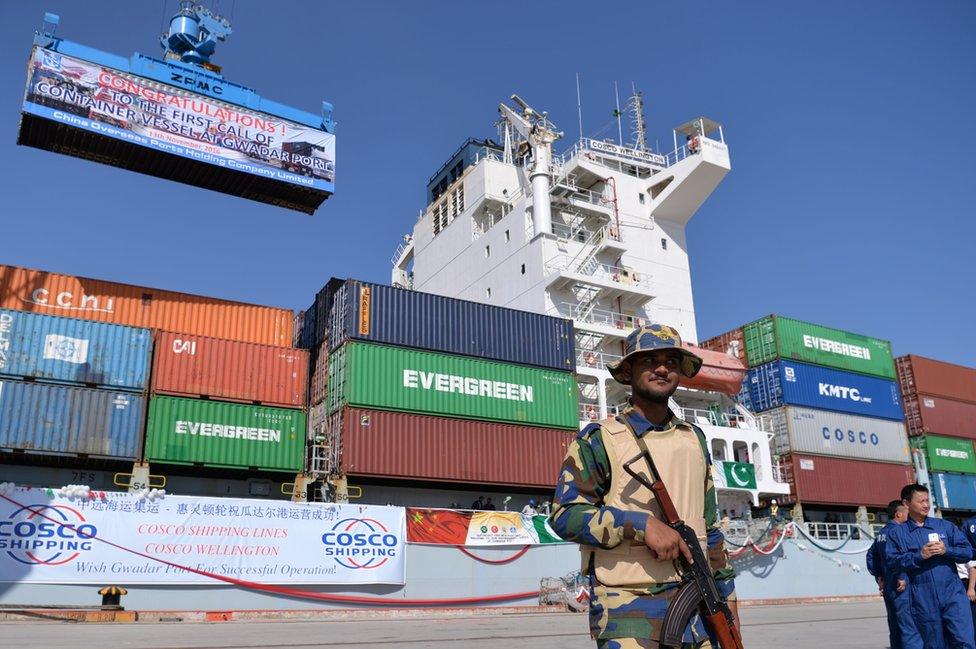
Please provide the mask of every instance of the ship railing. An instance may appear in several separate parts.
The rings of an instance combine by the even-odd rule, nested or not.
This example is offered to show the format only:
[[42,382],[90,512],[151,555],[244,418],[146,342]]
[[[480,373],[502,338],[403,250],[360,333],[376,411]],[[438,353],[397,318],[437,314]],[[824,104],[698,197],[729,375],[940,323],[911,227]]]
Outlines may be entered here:
[[690,408],[682,408],[683,414],[683,418],[698,423],[704,423],[717,426],[736,428],[752,429],[746,417],[736,413],[721,412],[719,413],[706,409]]
[[592,351],[582,350],[577,353],[576,362],[578,367],[586,367],[596,369],[605,369],[607,364],[621,360],[621,355]]
[[488,147],[484,147],[475,152],[475,159],[474,163],[475,165],[482,160],[489,159],[504,163],[504,152]]
[[650,321],[649,317],[643,314],[635,314],[619,312],[595,307],[586,309],[584,303],[560,302],[548,310],[548,315],[572,319],[579,322],[619,329],[628,333],[632,329],[642,326]]
[[700,148],[692,151],[688,145],[681,145],[676,150],[665,155],[667,166],[671,166],[690,156],[700,152]]
[[873,528],[867,530],[859,525],[854,523],[849,523],[805,522],[803,524],[807,533],[813,538],[820,540],[827,540],[842,541],[848,539],[854,539],[873,538],[875,531]]
[[790,483],[790,474],[785,465],[778,462],[773,462],[772,467],[772,476],[774,481],[781,483]]
[[569,272],[581,274],[597,279],[601,279],[623,285],[648,290],[652,289],[652,284],[648,273],[639,273],[629,268],[615,266],[593,260],[579,266],[573,263],[575,259],[565,255],[560,255],[549,261],[545,266],[547,272]]

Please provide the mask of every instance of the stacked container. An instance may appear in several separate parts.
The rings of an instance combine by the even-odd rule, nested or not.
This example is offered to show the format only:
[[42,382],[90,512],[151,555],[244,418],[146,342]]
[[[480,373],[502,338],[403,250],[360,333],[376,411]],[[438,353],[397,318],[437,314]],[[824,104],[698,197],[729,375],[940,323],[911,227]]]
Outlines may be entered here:
[[[887,341],[774,315],[764,318],[704,342],[701,346],[716,351],[741,353],[750,368],[737,399],[753,412],[762,413],[773,435],[772,450],[781,460],[797,501],[811,504],[884,506],[897,496],[906,476],[910,476],[910,456],[901,402],[890,345]],[[841,476],[849,472],[874,485],[871,489],[856,488]]]
[[976,511],[976,405],[976,369],[970,368],[913,355],[896,358],[896,367],[906,418],[906,423],[912,444],[914,461],[921,480],[927,477],[936,504],[942,509],[964,512]]
[[0,265],[0,306],[0,338],[0,447],[38,452],[80,454],[157,463],[295,472],[303,469],[308,352],[293,348],[293,315],[287,310]]
[[0,309],[0,449],[44,455],[87,456],[110,459],[133,460],[140,455],[152,340],[151,332],[146,329],[4,309]]
[[305,343],[311,346],[310,437],[315,445],[341,450],[331,471],[354,477],[374,477],[548,488],[554,483],[559,463],[578,423],[572,322],[562,319],[352,280],[332,280],[305,313],[302,325]]

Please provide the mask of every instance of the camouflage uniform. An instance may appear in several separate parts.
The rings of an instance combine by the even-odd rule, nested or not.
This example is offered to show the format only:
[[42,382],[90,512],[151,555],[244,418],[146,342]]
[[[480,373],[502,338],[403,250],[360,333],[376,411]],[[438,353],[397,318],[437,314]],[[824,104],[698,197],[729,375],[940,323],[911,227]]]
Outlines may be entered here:
[[[592,424],[581,431],[569,448],[556,487],[554,502],[555,508],[550,518],[551,527],[563,538],[588,546],[612,548],[624,542],[642,544],[648,514],[603,506],[603,497],[609,488],[612,468],[603,441],[604,429],[598,424]],[[649,584],[638,588],[609,587],[597,582],[594,575],[589,571],[591,589],[590,610],[590,629],[599,649],[658,649],[659,630],[669,603],[677,592],[676,583]],[[734,574],[728,560],[716,513],[716,499],[711,474],[708,470],[705,483],[704,516],[707,532],[707,553],[721,595],[734,601]],[[654,426],[631,406],[621,415],[638,435],[668,429],[673,426],[688,426],[697,433],[706,462],[710,465],[705,436],[699,428],[672,415],[664,427]],[[684,635],[686,646],[709,647],[709,639],[702,622],[696,615]]]

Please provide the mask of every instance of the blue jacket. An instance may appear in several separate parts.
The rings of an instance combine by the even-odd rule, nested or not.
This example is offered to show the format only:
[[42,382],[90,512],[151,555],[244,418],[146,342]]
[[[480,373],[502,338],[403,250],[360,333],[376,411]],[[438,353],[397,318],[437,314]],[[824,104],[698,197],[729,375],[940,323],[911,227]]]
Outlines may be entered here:
[[[923,583],[941,584],[959,581],[955,564],[969,562],[973,556],[973,548],[961,530],[945,520],[927,517],[921,526],[910,519],[904,524],[894,527],[887,537],[886,550],[886,574],[906,573],[913,587]],[[926,559],[921,558],[921,548],[929,542],[929,536],[935,533],[945,546],[946,553]]]
[[976,516],[966,519],[962,524],[962,530],[970,544],[974,548],[974,552],[976,552]]
[[877,534],[873,543],[869,549],[866,558],[868,571],[873,577],[884,579],[885,590],[894,589],[898,579],[906,579],[905,571],[900,571],[895,579],[887,579],[886,550],[887,542],[896,527],[903,525],[894,521],[889,521]]

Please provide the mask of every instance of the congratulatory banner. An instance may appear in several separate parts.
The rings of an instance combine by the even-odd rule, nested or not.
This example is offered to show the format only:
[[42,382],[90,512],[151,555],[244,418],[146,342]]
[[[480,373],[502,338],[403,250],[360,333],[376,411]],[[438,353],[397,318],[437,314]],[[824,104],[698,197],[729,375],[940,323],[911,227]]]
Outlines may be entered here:
[[335,136],[324,131],[214,100],[143,78],[35,47],[30,66],[24,111],[49,119],[156,150],[260,176],[326,191],[333,191],[335,178]]
[[209,573],[266,584],[404,584],[404,509],[392,507],[312,504],[299,504],[282,501],[225,499],[169,496],[149,503],[126,493],[108,493],[102,498],[86,500],[59,498],[44,490],[18,488],[0,500],[0,582],[79,584],[215,584],[215,580],[153,559]]
[[513,512],[483,511],[477,512],[437,509],[407,508],[407,534],[409,543],[478,546],[531,545],[564,543],[548,525],[546,516],[541,515],[531,516]]

